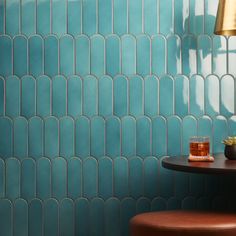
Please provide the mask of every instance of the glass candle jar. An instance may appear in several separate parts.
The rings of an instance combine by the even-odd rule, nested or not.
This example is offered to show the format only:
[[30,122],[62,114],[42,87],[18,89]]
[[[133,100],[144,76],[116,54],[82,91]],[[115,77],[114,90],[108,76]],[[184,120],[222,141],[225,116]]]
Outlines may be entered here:
[[189,146],[190,148],[190,156],[193,158],[204,158],[202,157],[208,158],[210,155],[210,141],[209,137],[195,136],[190,138]]

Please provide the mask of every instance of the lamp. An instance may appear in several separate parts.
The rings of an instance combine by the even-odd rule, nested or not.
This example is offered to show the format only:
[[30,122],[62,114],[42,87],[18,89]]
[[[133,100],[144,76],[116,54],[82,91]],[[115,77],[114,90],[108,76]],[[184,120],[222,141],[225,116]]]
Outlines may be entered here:
[[236,0],[219,0],[219,2],[217,16],[216,20],[214,33],[218,35],[224,35],[229,36],[236,35]]

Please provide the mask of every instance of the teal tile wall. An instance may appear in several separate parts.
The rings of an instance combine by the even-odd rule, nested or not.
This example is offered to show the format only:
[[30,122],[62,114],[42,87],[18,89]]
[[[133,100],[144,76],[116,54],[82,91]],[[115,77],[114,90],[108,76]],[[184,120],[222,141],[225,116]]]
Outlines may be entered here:
[[[228,135],[236,135],[236,120],[235,85],[236,37],[213,36],[214,24],[218,0],[0,0],[0,218],[1,226],[0,235],[7,236],[19,235],[56,236],[128,236],[128,221],[135,214],[148,211],[172,209],[235,209],[235,201],[229,184],[232,179],[209,176],[179,173],[161,168],[161,161],[164,156],[188,154],[188,138],[193,135],[210,135],[212,152],[223,152],[223,146],[220,141]],[[231,192],[231,199],[226,195]]]

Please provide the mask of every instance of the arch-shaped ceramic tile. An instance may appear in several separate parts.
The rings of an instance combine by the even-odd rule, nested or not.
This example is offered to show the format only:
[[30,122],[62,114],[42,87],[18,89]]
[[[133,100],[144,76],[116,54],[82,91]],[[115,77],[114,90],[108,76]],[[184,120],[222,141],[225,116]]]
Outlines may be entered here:
[[12,144],[13,138],[13,126],[12,122],[9,118],[5,117],[0,117],[0,128],[1,132],[0,139],[0,157],[4,159],[8,158],[8,157],[12,156],[13,150],[13,142]]
[[97,158],[98,158],[105,155],[105,121],[102,117],[98,116],[91,118],[91,155]]
[[136,208],[137,214],[146,213],[146,212],[150,212],[151,208],[151,203],[149,199],[144,197],[142,197],[138,199],[136,203]]
[[153,74],[160,76],[166,73],[167,65],[167,57],[166,39],[164,36],[160,35],[156,35],[152,37],[151,44],[151,70]]
[[220,108],[220,90],[219,79],[217,76],[213,75],[209,75],[205,80],[205,110],[206,114],[212,117],[213,117],[219,114]]
[[97,115],[98,111],[98,83],[97,79],[93,76],[91,75],[89,75],[85,77],[83,81],[83,114],[89,117],[93,117],[91,116]]
[[7,199],[0,199],[0,209],[1,213],[0,215],[1,227],[1,231],[2,235],[7,236],[12,236],[13,234],[13,219],[12,221],[13,214],[13,210],[12,203]]
[[205,0],[205,10],[204,21],[205,25],[204,26],[204,30],[206,34],[212,35],[214,31],[215,22],[216,14],[217,14],[218,0]]
[[180,199],[182,199],[187,196],[189,196],[189,184],[190,186],[189,179],[189,175],[188,173],[180,172],[176,171],[178,172],[174,172],[174,184],[173,182],[174,190],[174,196],[175,196]]
[[158,193],[158,180],[159,164],[160,166],[159,160],[155,157],[149,157],[145,158],[143,163],[144,181],[144,196],[149,198],[150,199],[154,198]]
[[59,41],[60,54],[59,59],[60,57],[60,74],[64,74],[62,75],[67,76],[74,74],[74,57],[75,59],[74,52],[74,41],[72,36],[70,35],[65,35],[61,37]]
[[211,210],[212,199],[208,197],[202,197],[198,199],[197,202],[197,209],[200,210],[206,210],[204,211],[208,210]]
[[162,116],[158,116],[152,119],[152,154],[159,157],[167,154],[167,128],[166,121]]
[[37,197],[44,200],[50,198],[51,196],[51,180],[52,176],[51,169],[51,163],[49,159],[47,158],[42,158],[38,159],[36,168],[37,168],[36,174],[37,172],[36,183],[37,189],[36,194],[37,192]]
[[0,159],[0,198],[4,198],[5,196],[5,188],[6,176],[6,172],[5,163],[3,159]]
[[137,74],[136,73],[136,42],[135,38],[131,35],[125,35],[121,37],[121,56],[122,54],[121,60],[122,70],[122,74],[127,75]]
[[90,38],[91,43],[91,74],[98,76],[105,74],[105,38],[100,35],[95,35]]
[[136,0],[135,2],[133,1],[127,1],[128,7],[127,5],[128,11],[128,32],[134,35],[137,35],[142,33],[143,31],[143,4],[142,0]]
[[191,196],[187,197],[182,200],[182,209],[187,210],[192,210],[196,209],[196,203],[197,205],[196,200],[196,198]]
[[102,157],[104,158],[100,158],[98,162],[98,178],[99,196],[103,199],[107,199],[113,195],[113,163],[111,159],[107,157]]
[[37,9],[36,7],[37,12],[36,13],[37,17],[36,22],[36,26],[37,34],[44,36],[48,35],[51,31],[51,25],[50,21],[51,15],[50,16],[51,10],[51,2],[46,1],[42,0],[37,0]]
[[197,120],[192,116],[185,116],[182,121],[182,154],[184,155],[188,155],[189,153],[189,141],[190,137],[195,136],[197,136]]
[[236,76],[235,59],[236,61],[236,38],[232,36],[228,38],[228,70],[229,74],[233,74],[231,75]]
[[199,75],[195,75],[190,78],[190,114],[195,115],[193,116],[199,117],[203,115],[204,113],[204,82],[203,78]]
[[[17,35],[13,40],[13,68],[14,74],[20,77],[28,73],[28,51],[27,40],[25,36],[21,35]],[[6,61],[6,58],[5,59]]]
[[22,0],[21,3],[21,13],[20,11],[21,17],[21,33],[27,36],[29,36],[35,33],[36,33],[36,0],[32,0],[30,1],[26,0]]
[[66,115],[67,109],[67,83],[66,78],[60,75],[55,77],[54,77],[52,81],[52,112],[54,116],[59,117]]
[[224,140],[228,135],[228,130],[227,121],[225,117],[221,116],[218,116],[213,119],[213,153],[222,153],[224,149],[224,145],[222,144],[222,140]]
[[29,220],[28,222],[29,226],[28,230],[29,229],[28,235],[31,236],[37,235],[39,236],[43,235],[43,204],[41,200],[37,199],[33,199],[29,204]]
[[57,118],[53,117],[49,117],[45,119],[44,128],[44,150],[45,156],[51,158],[51,159],[58,156],[59,154],[59,122]]
[[6,34],[13,36],[19,34],[20,28],[20,2],[16,0],[13,0],[13,3],[12,1],[8,2],[9,1],[5,2],[6,6],[5,4],[5,20]]
[[167,204],[167,209],[170,210],[174,210],[181,209],[181,203],[180,199],[179,199],[175,197],[172,197],[168,199]]
[[14,221],[13,231],[15,234],[16,235],[28,235],[28,206],[27,202],[23,199],[18,199],[14,202],[13,217]]
[[83,198],[79,198],[79,199],[75,201],[75,223],[76,221],[75,228],[75,235],[78,235],[85,236],[88,234],[90,227],[90,218],[89,211],[90,209],[88,199]]
[[121,155],[121,123],[120,119],[114,116],[110,116],[106,121],[106,155],[108,155],[110,157],[114,158]]
[[193,196],[197,197],[204,196],[205,190],[205,176],[203,175],[194,174],[190,174],[190,180],[189,178],[190,183],[189,190],[190,195]]
[[107,117],[113,114],[113,89],[112,78],[106,75],[107,76],[101,76],[98,81],[98,105],[99,115],[104,116],[102,117]]
[[75,122],[75,150],[76,156],[78,156],[84,158],[90,155],[90,120],[86,117],[80,116]]
[[67,15],[68,33],[74,36],[78,35],[82,33],[82,2],[79,0],[70,0],[68,1],[67,10]]
[[174,1],[174,32],[179,35],[182,36],[187,33],[189,32],[189,1],[185,0],[177,0],[179,1]]
[[113,21],[114,21],[113,25],[114,29],[114,33],[120,35],[120,36],[127,33],[128,31],[128,7],[127,0],[114,0],[113,5]]
[[196,37],[191,35],[186,35],[188,36],[184,36],[182,40],[182,73],[188,76],[190,76],[197,73],[197,42]]
[[20,81],[18,77],[14,76],[11,76],[7,78],[5,82],[6,89],[5,100],[6,111],[6,115],[12,117],[12,118],[16,117],[20,115]]
[[64,1],[62,1],[52,0],[51,5],[51,21],[52,23],[51,28],[52,26],[52,32],[57,35],[60,36],[66,33],[67,31],[67,3]]
[[4,34],[5,32],[5,6],[4,2],[1,2],[0,9],[0,34]]
[[128,81],[126,77],[121,75],[120,75],[116,77],[115,76],[113,83],[114,89],[114,97],[113,104],[114,114],[120,117],[122,117],[128,114]]
[[36,115],[36,82],[34,78],[30,76],[24,76],[21,80],[21,115],[27,118],[29,118]]
[[190,0],[189,11],[189,32],[196,35],[202,34],[204,30],[204,0]]
[[5,82],[4,78],[0,77],[0,116],[3,116],[5,113]]
[[136,117],[144,114],[144,83],[143,78],[137,75],[135,75],[129,77],[129,111],[130,115],[136,116]]
[[137,37],[137,74],[144,76],[149,75],[151,72],[151,44],[150,39],[146,34],[145,36],[144,34]]
[[75,199],[82,196],[82,164],[80,159],[78,158],[72,158],[68,160],[68,196],[73,199]]
[[84,160],[83,161],[83,178],[82,176],[83,182],[83,196],[89,199],[93,199],[92,198],[97,196],[98,194],[98,185],[97,181],[98,177],[98,165],[97,160],[91,157],[89,157]]
[[59,208],[57,200],[53,199],[47,199],[44,203],[44,216],[43,214],[44,220],[44,236],[58,236],[59,234]]
[[36,77],[43,74],[43,62],[44,58],[43,57],[43,41],[42,37],[38,35],[33,35],[35,36],[31,36],[28,40],[29,54],[28,58],[29,62],[29,74],[34,76],[35,77]]
[[73,236],[74,234],[75,223],[74,214],[74,204],[72,200],[67,198],[65,198],[60,202],[59,209],[59,229],[60,235],[64,235]]
[[121,219],[121,230],[122,234],[120,235],[128,236],[129,234],[129,222],[132,217],[136,214],[136,204],[134,199],[130,198],[125,198],[121,203],[121,211],[120,215]]
[[54,35],[48,35],[48,36],[44,38],[44,62],[45,74],[52,77],[53,76],[57,75],[59,71],[59,62],[58,64],[59,58],[59,42],[58,38]]
[[114,159],[114,196],[115,196],[120,199],[121,199],[128,196],[129,194],[128,174],[128,162],[126,158],[120,157],[116,157],[118,158]]
[[111,0],[106,0],[104,1],[98,1],[98,22],[98,32],[103,35],[107,35],[112,33],[113,29],[113,20],[112,16],[113,12],[113,1]]
[[28,124],[27,120],[23,117],[16,117],[18,118],[14,119],[13,125],[14,131],[14,144],[13,148],[14,152],[14,156],[20,159],[24,159],[23,158],[28,156]]
[[173,21],[174,15],[172,3],[174,1],[170,0],[166,0],[168,1],[160,1],[159,4],[160,24],[160,33],[164,35],[167,35],[173,33],[174,29],[174,24],[173,26],[174,20]]
[[219,194],[220,181],[220,177],[215,175],[206,177],[206,189],[205,187],[206,196],[208,196],[212,198],[213,198]]
[[167,38],[167,72],[172,75],[181,74],[182,69],[181,60],[181,52],[180,50],[181,46],[181,42],[180,38],[176,35],[172,35],[168,37]]
[[189,109],[189,78],[184,75],[177,75],[174,79],[174,91],[175,99],[174,97],[175,105],[175,114],[182,118],[188,115]]
[[43,130],[43,122],[41,118],[39,117],[32,117],[28,122],[28,154],[29,156],[34,158],[37,159],[41,157],[42,157],[43,153],[44,146],[43,143],[43,135],[44,137]]
[[60,132],[59,137],[59,146],[60,150],[59,151],[59,155],[68,159],[73,156],[75,155],[74,150],[75,150],[74,146],[75,142],[74,137],[75,137],[74,124],[74,120],[70,117],[64,117],[60,119],[59,124],[59,128]]
[[59,157],[52,160],[52,194],[54,198],[60,199],[64,198],[67,194],[67,164],[66,160],[60,157]]
[[225,37],[223,36],[217,36],[215,35],[212,40],[212,53],[213,73],[221,77],[222,76],[227,73],[227,42]]
[[121,145],[122,155],[127,156],[134,156],[136,153],[136,121],[133,117],[129,116],[126,116],[122,118],[121,123]]
[[24,159],[21,164],[21,197],[29,201],[35,197],[36,197],[36,165],[34,160],[29,158],[25,159]]
[[37,78],[36,83],[36,92],[37,96],[36,97],[37,111],[37,115],[41,117],[46,117],[51,115],[51,81],[49,77],[45,76],[41,76]]
[[211,38],[207,35],[199,35],[197,39],[198,55],[197,62],[198,70],[197,70],[199,75],[200,73],[202,76],[206,76],[212,73],[212,42]]
[[160,197],[157,197],[153,199],[151,203],[151,210],[154,211],[163,211],[167,209],[167,203],[165,199]]
[[158,114],[159,110],[159,81],[156,76],[150,75],[151,76],[147,76],[144,81],[144,111],[145,115],[152,117]]
[[236,136],[236,116],[235,115],[231,117],[228,119],[228,126],[229,136]]
[[137,132],[136,135],[136,149],[137,155],[143,157],[150,156],[152,151],[151,150],[152,143],[151,134],[151,121],[148,117],[144,116],[143,117],[139,117],[136,122],[136,128]]
[[176,116],[172,116],[167,118],[167,131],[168,145],[167,149],[168,153],[168,155],[173,156],[180,155],[181,153],[182,146],[181,143],[181,131],[182,123],[180,118]]
[[68,115],[69,115],[75,118],[82,114],[82,81],[80,77],[75,75],[72,75],[67,81],[67,86],[68,92],[67,90],[68,98]]
[[106,60],[106,74],[113,76],[117,75],[121,73],[121,43],[120,38],[116,35],[109,35],[106,39],[106,51],[105,49],[106,56],[105,54]]
[[20,163],[17,159],[13,158],[10,158],[5,161],[6,169],[6,198],[13,200],[19,197],[20,197]]
[[83,2],[82,7],[83,5],[82,24],[83,33],[89,36],[93,35],[93,34],[97,33],[97,0],[93,0],[89,1]]
[[230,75],[225,75],[221,78],[220,82],[220,86],[221,90],[220,95],[221,95],[220,100],[221,100],[220,109],[220,114],[226,117],[228,117],[232,116],[235,112],[235,87],[235,83],[234,78]]
[[145,34],[149,34],[150,36],[156,34],[158,31],[159,33],[159,16],[158,18],[159,12],[159,6],[158,4],[159,2],[155,0],[150,0],[148,1],[144,1],[143,4],[143,25]]
[[135,199],[137,199],[142,196],[143,196],[144,188],[143,164],[143,160],[139,157],[133,157],[129,159],[129,186],[130,196]]
[[160,115],[167,116],[173,115],[174,111],[174,82],[173,78],[167,75],[160,77],[159,90],[159,100],[160,98],[159,105]]
[[78,74],[82,76],[84,76],[88,74],[90,74],[90,41],[88,37],[84,35],[79,35],[75,40],[76,49],[75,47],[76,59],[76,74]]
[[91,210],[91,221],[90,234],[96,236],[103,236],[105,232],[105,226],[104,228],[105,218],[104,209],[105,207],[104,202],[103,200],[99,198],[92,199],[90,208]]

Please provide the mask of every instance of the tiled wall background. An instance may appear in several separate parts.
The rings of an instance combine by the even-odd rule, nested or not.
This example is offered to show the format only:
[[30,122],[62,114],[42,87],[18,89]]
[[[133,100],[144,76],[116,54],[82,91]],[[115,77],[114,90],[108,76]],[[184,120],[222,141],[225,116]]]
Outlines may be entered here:
[[[180,173],[163,169],[160,164],[163,156],[184,154],[188,154],[188,138],[193,135],[210,135],[212,144],[212,152],[222,152],[223,148],[221,140],[228,135],[236,135],[235,97],[236,53],[236,37],[227,38],[213,35],[213,30],[218,0],[31,0],[0,0],[0,185],[0,236],[58,236],[121,236],[128,235],[128,222],[131,216],[144,211],[182,208],[187,209],[216,209],[234,208],[235,202],[232,190],[233,177],[227,178]],[[226,196],[229,192],[232,198]]]

